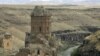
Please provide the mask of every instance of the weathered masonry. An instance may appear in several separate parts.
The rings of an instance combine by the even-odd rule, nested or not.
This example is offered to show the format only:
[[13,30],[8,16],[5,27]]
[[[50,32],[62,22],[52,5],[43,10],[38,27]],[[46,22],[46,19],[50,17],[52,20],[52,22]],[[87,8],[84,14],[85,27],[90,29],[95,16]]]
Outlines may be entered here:
[[6,32],[6,33],[1,34],[0,37],[0,48],[3,48],[3,50],[5,53],[9,53],[12,52],[13,45],[12,40],[12,35],[11,34]]
[[[50,26],[51,28],[51,24],[50,20],[51,16],[50,12],[49,12],[44,8],[41,6],[36,6],[33,11],[31,15],[31,33],[26,33],[26,38],[25,43],[26,47],[31,41],[30,40],[34,38],[36,38],[38,35],[38,39],[40,36],[40,38],[44,38],[48,39],[51,35],[51,31]],[[31,39],[30,39],[30,38],[31,38]]]
[[41,34],[45,35],[50,34],[50,29],[51,25],[50,18],[51,16],[49,12],[42,7],[41,8],[37,7],[33,10],[35,11],[31,14],[31,33],[34,34]]
[[[36,6],[33,11],[31,15],[31,32],[30,33],[26,33],[25,44],[25,48],[21,49],[20,49],[19,53],[16,54],[16,56],[56,56],[56,48],[54,43],[56,42],[53,42],[54,39],[51,38],[51,31],[50,26],[51,28],[51,22],[50,21],[51,15],[46,9],[41,6]],[[53,41],[51,42],[50,43],[51,40]]]

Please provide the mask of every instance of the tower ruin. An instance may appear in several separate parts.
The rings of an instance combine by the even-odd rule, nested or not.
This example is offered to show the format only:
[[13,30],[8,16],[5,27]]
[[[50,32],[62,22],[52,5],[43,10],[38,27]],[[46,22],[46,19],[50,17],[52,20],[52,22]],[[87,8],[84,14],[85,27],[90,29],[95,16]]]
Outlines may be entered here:
[[[39,43],[40,40],[39,39],[43,39],[44,37],[45,39],[49,39],[51,37],[51,30],[50,27],[51,27],[51,22],[50,22],[51,15],[50,12],[48,12],[48,10],[45,9],[44,7],[41,6],[36,6],[31,14],[31,32],[30,33],[26,33],[26,40],[25,40],[25,45],[27,47],[29,44],[34,42],[36,44],[36,43]],[[37,41],[36,41],[37,38]],[[38,39],[38,38],[40,38]],[[33,40],[32,40],[33,39]],[[41,42],[40,43],[41,43]]]
[[5,51],[10,51],[8,52],[12,51],[12,35],[9,33],[5,33],[3,40],[3,47]]
[[11,34],[6,32],[7,33],[4,33],[0,34],[0,47],[4,49],[4,50],[8,50],[8,51],[12,50],[12,35]]
[[49,11],[44,8],[45,7],[39,6],[35,6],[35,7],[32,13],[31,14],[31,31],[29,34],[28,32],[26,33],[25,44],[25,48],[21,49],[17,55],[18,56],[24,56],[22,55],[26,52],[21,50],[29,49],[27,51],[29,50],[30,53],[26,53],[28,54],[26,56],[30,55],[31,56],[56,56],[56,51],[54,39],[51,38],[51,31],[50,26],[51,28],[51,21],[50,23],[51,18],[51,14],[48,12]]
[[39,34],[41,34],[45,36],[50,35],[50,30],[51,24],[50,20],[51,16],[50,12],[49,12],[44,8],[41,6],[36,6],[33,11],[31,15],[31,34],[36,34],[34,35]]

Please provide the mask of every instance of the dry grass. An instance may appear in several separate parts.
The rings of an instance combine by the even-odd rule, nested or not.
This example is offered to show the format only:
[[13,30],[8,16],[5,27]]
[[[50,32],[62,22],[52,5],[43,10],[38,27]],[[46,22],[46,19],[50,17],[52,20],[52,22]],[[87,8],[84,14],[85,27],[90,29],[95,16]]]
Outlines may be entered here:
[[[30,18],[31,20],[30,15],[32,11],[33,7],[34,6],[15,6],[17,7],[13,6],[0,6],[0,29],[4,30],[8,30],[7,31],[12,33],[14,38],[13,39],[14,43],[16,47],[19,46],[20,46],[20,47],[24,45],[25,32],[28,31],[30,31]],[[55,8],[54,10],[51,6],[49,9],[53,14],[52,19],[52,31],[62,30],[73,29],[78,29],[80,28],[76,26],[86,26],[84,25],[89,26],[96,26],[100,27],[100,21],[97,19],[100,19],[100,17],[98,15],[100,15],[99,12],[100,14],[100,11],[90,10],[89,11],[85,8],[86,9],[77,9],[65,8],[61,9],[57,8],[57,9]],[[98,7],[97,9],[99,9]],[[93,14],[94,13],[96,14]]]
[[96,49],[100,51],[100,31],[96,31],[98,32],[94,33],[91,35],[87,37],[86,36],[86,40],[89,40],[89,44],[95,44],[93,45],[97,48]]

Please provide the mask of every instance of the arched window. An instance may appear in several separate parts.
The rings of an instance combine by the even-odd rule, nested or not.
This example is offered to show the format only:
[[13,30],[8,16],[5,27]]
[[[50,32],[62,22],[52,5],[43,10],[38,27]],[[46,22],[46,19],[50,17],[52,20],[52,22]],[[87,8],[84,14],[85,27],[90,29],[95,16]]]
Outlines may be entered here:
[[47,31],[49,31],[49,27],[47,27]]
[[42,27],[39,27],[39,32],[42,32]]
[[34,26],[32,26],[32,29],[34,29]]
[[40,55],[40,50],[38,48],[37,53],[37,55]]
[[7,48],[9,45],[9,43],[7,43]]

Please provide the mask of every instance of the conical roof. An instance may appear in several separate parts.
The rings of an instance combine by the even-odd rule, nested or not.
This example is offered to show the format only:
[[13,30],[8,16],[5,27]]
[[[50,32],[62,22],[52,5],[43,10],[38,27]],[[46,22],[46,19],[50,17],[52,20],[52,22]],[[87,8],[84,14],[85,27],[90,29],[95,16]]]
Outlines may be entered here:
[[42,6],[35,6],[35,7],[31,15],[32,16],[51,16],[50,12],[47,10]]

